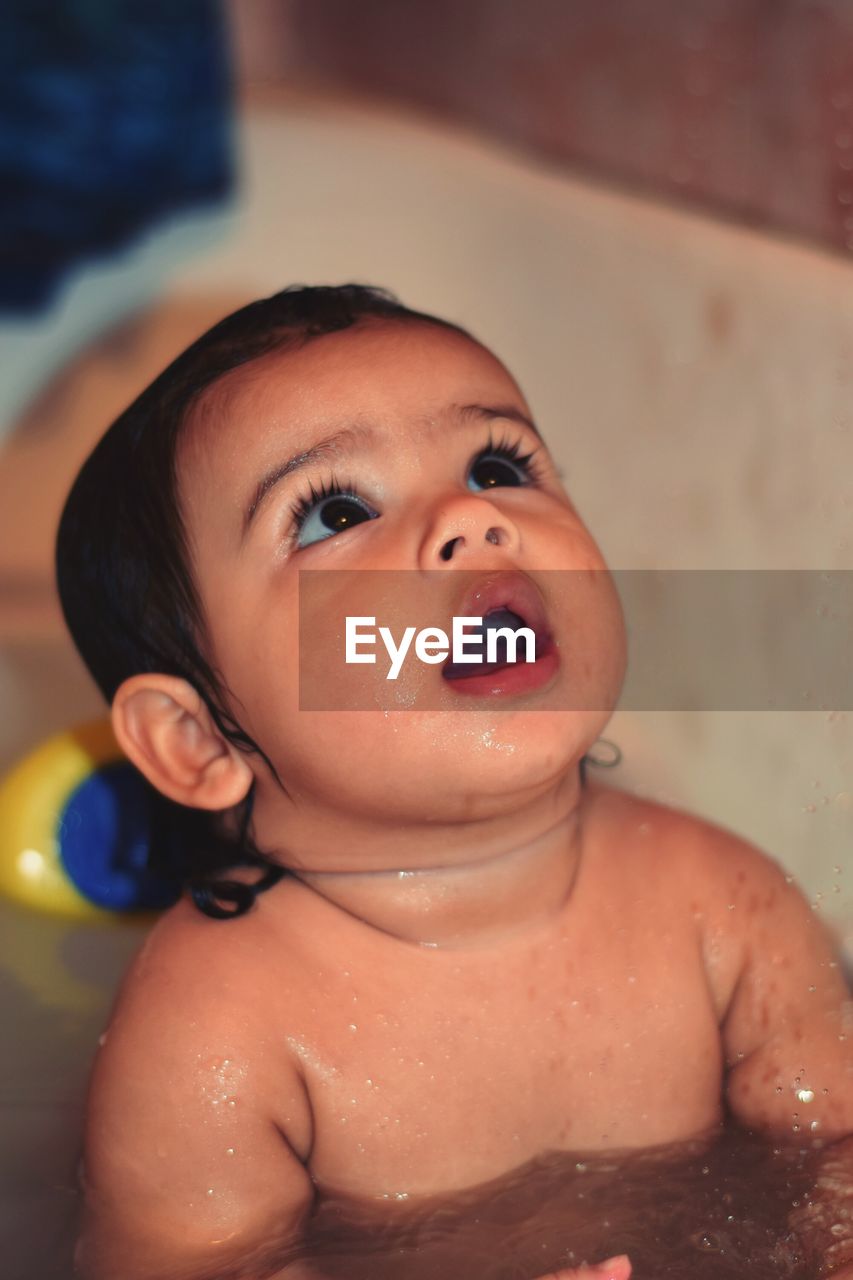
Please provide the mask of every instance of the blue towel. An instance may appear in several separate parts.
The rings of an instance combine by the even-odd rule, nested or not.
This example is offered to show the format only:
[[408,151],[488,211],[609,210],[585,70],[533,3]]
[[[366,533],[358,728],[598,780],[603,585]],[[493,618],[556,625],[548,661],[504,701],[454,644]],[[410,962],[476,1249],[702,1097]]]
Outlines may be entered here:
[[218,0],[3,0],[0,22],[0,312],[34,313],[48,306],[68,270],[83,261],[116,250],[157,221],[189,207],[218,202],[230,194],[233,181],[231,87],[226,24]]

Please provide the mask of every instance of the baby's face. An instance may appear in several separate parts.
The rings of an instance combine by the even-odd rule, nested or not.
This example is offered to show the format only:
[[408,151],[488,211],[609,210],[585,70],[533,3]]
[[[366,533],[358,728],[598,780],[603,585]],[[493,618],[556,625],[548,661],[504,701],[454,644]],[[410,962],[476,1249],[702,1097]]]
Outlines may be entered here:
[[[287,801],[261,761],[251,757],[257,780],[255,816],[261,844],[264,829],[295,831],[294,815],[334,810],[347,819],[405,824],[455,822],[507,812],[547,790],[594,742],[610,715],[600,699],[591,710],[566,710],[571,685],[578,706],[584,682],[606,691],[612,708],[624,675],[625,653],[621,612],[600,552],[568,499],[519,387],[501,363],[483,347],[449,330],[427,324],[371,322],[311,341],[299,350],[272,353],[228,374],[204,396],[185,432],[178,455],[180,494],[197,583],[212,640],[211,660],[228,686],[230,711],[271,760],[287,791]],[[299,710],[299,570],[394,570],[413,604],[429,600],[441,608],[431,624],[448,628],[461,583],[508,569],[527,574],[543,597],[559,662],[544,686],[504,698],[467,697],[441,678],[441,667],[420,665],[419,680],[435,682],[431,710]],[[335,574],[335,606],[343,615],[372,613],[354,574]],[[340,864],[340,854],[307,850],[304,831],[299,848],[317,870]],[[554,589],[555,570],[576,570],[570,606]],[[356,668],[360,678],[385,683],[387,664],[380,646],[376,666]],[[333,478],[354,498],[315,498]],[[489,442],[514,448],[515,457],[494,456]],[[533,475],[522,459],[532,453]]]

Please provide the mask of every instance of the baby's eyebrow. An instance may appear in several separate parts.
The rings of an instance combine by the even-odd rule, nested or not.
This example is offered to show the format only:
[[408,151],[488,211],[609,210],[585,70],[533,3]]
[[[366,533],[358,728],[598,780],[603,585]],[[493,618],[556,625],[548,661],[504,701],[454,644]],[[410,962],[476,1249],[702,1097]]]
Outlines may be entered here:
[[[275,486],[287,476],[319,460],[327,453],[352,454],[358,446],[368,446],[376,441],[379,434],[374,426],[367,424],[355,424],[342,428],[271,468],[258,482],[245,509],[242,523],[241,542],[245,540],[249,528],[263,501]],[[458,421],[508,419],[527,427],[541,440],[541,436],[533,421],[513,405],[491,407],[475,404],[449,406],[445,412],[425,420],[422,426],[425,433],[431,435],[450,428],[452,418]]]

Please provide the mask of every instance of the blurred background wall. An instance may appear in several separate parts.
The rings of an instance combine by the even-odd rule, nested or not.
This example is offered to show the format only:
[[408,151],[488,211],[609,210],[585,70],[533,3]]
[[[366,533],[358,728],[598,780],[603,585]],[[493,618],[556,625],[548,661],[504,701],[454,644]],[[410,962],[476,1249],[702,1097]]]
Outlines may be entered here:
[[244,77],[252,81],[299,80],[414,104],[559,165],[757,225],[809,238],[845,252],[853,248],[853,5],[844,0],[501,0],[230,0]]

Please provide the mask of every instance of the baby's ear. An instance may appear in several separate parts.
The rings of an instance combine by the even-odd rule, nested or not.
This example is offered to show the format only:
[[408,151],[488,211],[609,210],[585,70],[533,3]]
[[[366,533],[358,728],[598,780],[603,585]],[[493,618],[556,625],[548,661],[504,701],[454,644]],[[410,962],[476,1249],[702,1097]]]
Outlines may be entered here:
[[113,729],[121,749],[158,791],[182,805],[211,810],[226,810],[244,799],[252,783],[253,773],[244,756],[222,735],[202,698],[192,685],[179,677],[146,673],[131,677],[123,682],[115,694],[111,709]]

